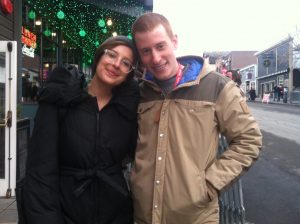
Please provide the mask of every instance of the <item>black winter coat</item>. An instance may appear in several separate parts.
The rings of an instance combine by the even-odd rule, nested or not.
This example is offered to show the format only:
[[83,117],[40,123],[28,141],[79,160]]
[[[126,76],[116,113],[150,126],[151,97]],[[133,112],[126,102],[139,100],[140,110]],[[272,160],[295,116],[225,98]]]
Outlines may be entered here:
[[110,102],[99,112],[96,98],[91,96],[82,88],[81,75],[73,68],[64,69],[58,68],[51,76],[48,82],[47,88],[42,91],[39,102],[39,107],[35,119],[35,124],[29,147],[24,192],[24,201],[25,217],[28,224],[126,224],[133,223],[133,213],[132,202],[122,170],[122,162],[128,157],[133,158],[137,135],[137,119],[136,114],[139,95],[137,82],[133,81],[127,82],[116,88]]

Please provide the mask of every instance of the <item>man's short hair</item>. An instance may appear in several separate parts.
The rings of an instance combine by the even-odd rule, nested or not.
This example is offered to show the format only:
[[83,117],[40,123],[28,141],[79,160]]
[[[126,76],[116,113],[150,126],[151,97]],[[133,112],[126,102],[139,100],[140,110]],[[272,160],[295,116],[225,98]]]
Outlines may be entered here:
[[165,29],[168,35],[172,40],[173,36],[173,32],[170,24],[167,18],[160,14],[156,13],[149,12],[142,15],[136,19],[132,26],[132,31],[133,41],[135,38],[135,34],[139,32],[146,32],[151,31],[159,25],[161,24]]

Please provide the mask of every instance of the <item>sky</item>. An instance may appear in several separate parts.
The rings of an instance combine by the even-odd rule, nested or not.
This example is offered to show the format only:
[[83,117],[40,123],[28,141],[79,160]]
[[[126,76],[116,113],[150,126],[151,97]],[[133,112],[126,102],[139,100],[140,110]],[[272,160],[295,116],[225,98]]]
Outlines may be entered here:
[[260,0],[209,0],[205,1],[201,0],[153,0],[153,12],[160,13],[167,17],[171,24],[175,33],[178,37],[179,45],[176,51],[177,56],[191,54],[201,55],[205,51],[262,51],[288,37],[288,35],[294,36],[298,29],[300,34],[300,19],[299,0],[286,0],[282,1]]

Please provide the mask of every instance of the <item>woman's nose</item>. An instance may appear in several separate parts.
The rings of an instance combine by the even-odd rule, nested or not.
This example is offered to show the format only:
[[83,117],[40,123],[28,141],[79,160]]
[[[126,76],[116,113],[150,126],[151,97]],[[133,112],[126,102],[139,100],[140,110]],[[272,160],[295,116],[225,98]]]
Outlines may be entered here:
[[114,61],[114,63],[113,63],[116,67],[120,67],[122,59],[123,58],[117,57]]

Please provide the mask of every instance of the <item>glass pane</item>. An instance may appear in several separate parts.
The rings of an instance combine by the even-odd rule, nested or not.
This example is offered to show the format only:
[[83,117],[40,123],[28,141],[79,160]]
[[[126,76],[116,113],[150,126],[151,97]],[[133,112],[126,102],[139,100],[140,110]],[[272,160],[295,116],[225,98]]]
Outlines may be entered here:
[[3,125],[5,122],[5,76],[5,52],[0,52],[0,178],[4,178],[5,176],[5,127],[3,127]]

